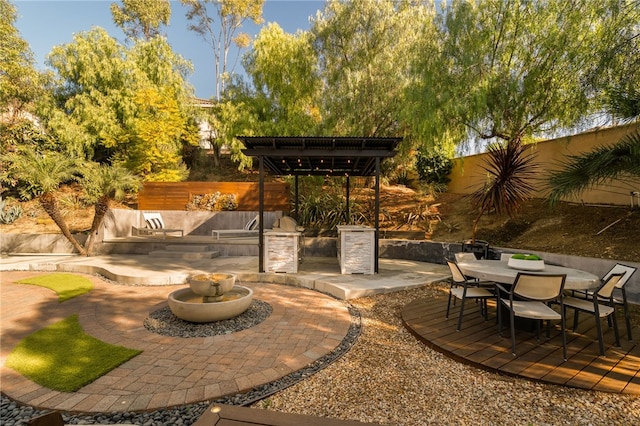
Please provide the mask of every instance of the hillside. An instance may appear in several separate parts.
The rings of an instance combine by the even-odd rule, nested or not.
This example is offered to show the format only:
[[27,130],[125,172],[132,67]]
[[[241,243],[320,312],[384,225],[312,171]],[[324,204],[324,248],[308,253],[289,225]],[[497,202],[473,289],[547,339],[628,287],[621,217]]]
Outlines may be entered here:
[[[490,245],[620,260],[637,261],[640,257],[640,209],[627,206],[614,207],[563,203],[551,209],[544,200],[535,199],[526,203],[518,216],[512,219],[488,214],[482,219],[476,239],[489,241]],[[459,242],[470,238],[472,223],[474,215],[467,198],[458,195],[444,194],[435,199],[403,186],[381,186],[381,230],[423,231],[427,239],[448,242]],[[35,201],[22,204],[23,216],[11,225],[0,225],[0,233],[58,233],[57,228]],[[89,230],[93,214],[92,209],[80,208],[74,189],[67,189],[61,199],[61,204],[72,232],[83,232]],[[128,204],[121,204],[123,208],[135,207],[134,199]]]

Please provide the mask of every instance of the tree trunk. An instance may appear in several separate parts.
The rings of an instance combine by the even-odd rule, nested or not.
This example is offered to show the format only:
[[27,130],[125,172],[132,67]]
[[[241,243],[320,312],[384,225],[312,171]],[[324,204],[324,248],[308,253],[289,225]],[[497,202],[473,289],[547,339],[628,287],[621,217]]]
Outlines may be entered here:
[[88,238],[85,244],[86,254],[88,256],[93,256],[93,252],[96,238],[99,229],[108,210],[109,206],[109,197],[101,197],[96,203],[94,207],[94,216],[92,224]]
[[63,217],[58,208],[55,196],[49,192],[45,192],[39,199],[40,204],[54,222],[58,226],[62,233],[72,245],[81,255],[86,255],[86,251],[72,235]]

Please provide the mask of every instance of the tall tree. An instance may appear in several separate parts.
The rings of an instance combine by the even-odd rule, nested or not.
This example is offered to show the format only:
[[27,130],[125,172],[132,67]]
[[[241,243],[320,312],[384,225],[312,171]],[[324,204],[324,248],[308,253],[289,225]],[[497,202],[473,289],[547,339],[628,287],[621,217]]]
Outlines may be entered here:
[[270,23],[260,31],[253,44],[251,51],[244,57],[243,64],[252,81],[255,92],[255,104],[263,113],[262,128],[255,130],[266,135],[289,135],[312,134],[320,122],[321,117],[318,102],[322,85],[317,71],[317,58],[312,43],[313,38],[311,32],[299,32],[295,34],[286,34],[277,23]]
[[34,109],[34,103],[43,92],[44,76],[36,70],[33,55],[28,44],[21,36],[15,25],[17,14],[15,7],[7,0],[0,0],[0,134],[1,148],[0,153],[4,154],[15,150],[18,144],[22,142],[30,124],[29,118]]
[[[104,29],[95,28],[88,32],[76,34],[72,43],[55,47],[48,58],[49,64],[57,71],[59,79],[55,87],[55,98],[58,106],[47,114],[49,127],[67,148],[78,156],[102,163],[116,162],[138,172],[142,171],[145,178],[158,173],[157,169],[153,172],[144,165],[150,161],[157,161],[165,168],[164,175],[176,181],[185,177],[184,165],[176,159],[181,153],[182,142],[195,143],[191,134],[192,130],[188,125],[190,110],[188,99],[193,92],[185,80],[191,65],[174,52],[163,37],[155,37],[148,41],[140,40],[127,49],[107,34]],[[167,114],[160,110],[153,112],[139,97],[151,92],[162,94],[164,106],[168,105],[177,113]],[[173,130],[167,133],[149,132],[149,126]],[[153,144],[164,147],[159,151],[151,149]],[[149,143],[148,150],[140,147],[140,143]],[[147,124],[141,127],[141,119]]]
[[[231,46],[235,45],[240,48],[246,48],[250,42],[250,35],[237,32],[248,19],[259,25],[262,21],[262,12],[264,0],[181,0],[182,4],[186,6],[188,10],[186,16],[192,23],[188,28],[200,35],[210,46],[213,51],[216,83],[215,99],[219,100],[224,92],[226,83],[234,72],[235,64],[229,68],[228,61],[228,56]],[[214,14],[218,17],[219,21],[216,26]],[[214,11],[211,11],[209,6],[213,7]]]
[[169,0],[122,0],[122,7],[116,3],[111,3],[110,8],[115,24],[120,27],[128,38],[133,40],[141,38],[148,40],[156,36],[161,34],[160,29],[161,25],[169,25],[171,12],[171,6]]
[[504,141],[523,140],[546,135],[555,130],[579,124],[594,108],[591,88],[584,84],[584,77],[594,59],[594,51],[609,39],[603,33],[614,33],[620,29],[603,26],[607,14],[621,2],[617,0],[608,0],[603,2],[550,0],[539,2],[520,0],[489,0],[481,2],[455,0],[448,4],[437,20],[441,41],[427,40],[421,53],[415,56],[415,67],[418,72],[417,85],[412,88],[411,117],[415,117],[414,124],[426,139],[442,139],[453,135],[457,144],[470,138],[479,141],[500,140]]
[[427,29],[434,12],[432,8],[415,2],[387,0],[365,0],[359,1],[331,0],[326,3],[324,10],[315,18],[311,31],[314,35],[321,77],[325,85],[322,95],[322,114],[327,133],[363,136],[396,136],[404,132],[399,113],[404,102],[404,91],[411,82],[409,55],[412,46]]

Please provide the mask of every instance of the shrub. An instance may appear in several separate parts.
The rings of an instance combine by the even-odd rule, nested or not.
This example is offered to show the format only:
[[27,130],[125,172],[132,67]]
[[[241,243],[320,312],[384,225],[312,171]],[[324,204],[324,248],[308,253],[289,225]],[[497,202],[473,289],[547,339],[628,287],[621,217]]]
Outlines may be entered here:
[[10,224],[19,218],[22,214],[22,209],[20,205],[7,206],[7,202],[0,197],[0,223],[5,224]]
[[236,210],[238,206],[237,198],[237,194],[221,194],[219,191],[214,193],[200,194],[193,195],[190,201],[186,206],[187,210],[225,211],[229,211]]
[[453,163],[449,157],[442,151],[434,148],[430,150],[422,149],[418,151],[416,162],[416,170],[421,181],[428,184],[448,184],[450,180],[448,177],[453,167]]

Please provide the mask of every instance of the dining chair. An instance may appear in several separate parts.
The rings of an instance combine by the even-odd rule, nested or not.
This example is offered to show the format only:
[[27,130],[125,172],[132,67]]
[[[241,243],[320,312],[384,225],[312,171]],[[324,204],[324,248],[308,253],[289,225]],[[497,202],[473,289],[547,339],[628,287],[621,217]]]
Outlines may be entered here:
[[[502,336],[502,307],[508,309],[510,317],[510,324],[513,356],[516,356],[515,323],[515,317],[528,318],[536,321],[537,338],[540,338],[540,323],[547,319],[547,337],[550,336],[551,320],[560,320],[563,351],[563,360],[567,360],[565,325],[565,314],[563,298],[563,290],[567,274],[552,275],[548,274],[534,274],[518,272],[510,291],[500,284],[496,283],[499,301],[498,312],[498,321],[499,335]],[[554,310],[548,305],[552,303],[560,303],[560,313]],[[503,297],[499,294],[508,294],[508,297]]]
[[[617,263],[603,276],[602,281],[606,281],[611,274],[624,273],[624,276],[616,283],[612,299],[613,303],[613,307],[619,306],[623,308],[628,341],[632,341],[632,327],[630,317],[630,313],[625,285],[638,268],[625,265],[620,263]],[[584,298],[588,300],[592,298],[593,290],[589,290],[585,291],[575,290],[572,295]],[[609,324],[611,327],[611,317],[609,317]],[[600,301],[607,303],[607,299]]]
[[462,320],[464,313],[465,301],[468,299],[474,299],[481,302],[481,313],[487,321],[488,317],[487,304],[487,299],[496,297],[493,293],[486,288],[480,286],[489,284],[494,287],[495,283],[481,282],[475,279],[466,277],[462,272],[456,262],[447,259],[447,263],[450,269],[452,276],[449,293],[447,309],[445,318],[449,318],[452,296],[461,300],[461,304],[456,331],[460,331]]
[[457,262],[472,261],[476,261],[477,259],[474,253],[466,252],[458,252],[454,255]]
[[586,312],[592,314],[596,321],[596,330],[598,335],[600,355],[605,355],[604,339],[600,320],[603,318],[611,319],[613,325],[616,345],[620,346],[619,332],[615,312],[615,305],[613,301],[613,292],[619,282],[626,273],[615,273],[610,275],[594,292],[590,293],[590,300],[568,296],[564,298],[564,309],[570,308],[574,310],[573,332],[577,329],[578,323],[578,312]]

